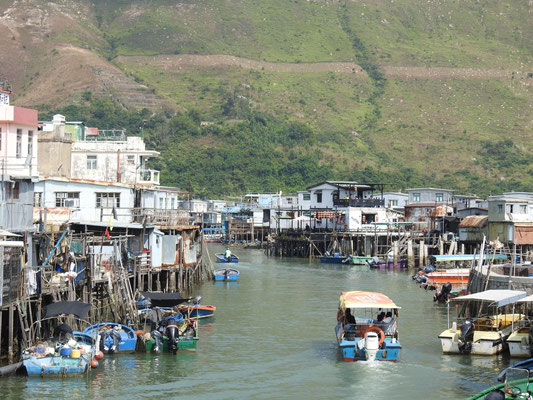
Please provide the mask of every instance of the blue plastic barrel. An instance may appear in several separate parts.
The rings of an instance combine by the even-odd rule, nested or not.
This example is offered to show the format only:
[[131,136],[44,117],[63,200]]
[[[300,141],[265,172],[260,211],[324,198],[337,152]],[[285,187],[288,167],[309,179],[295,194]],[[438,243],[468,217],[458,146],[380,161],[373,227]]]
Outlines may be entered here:
[[70,357],[70,356],[72,352],[72,348],[62,348],[60,351],[60,355],[66,357]]

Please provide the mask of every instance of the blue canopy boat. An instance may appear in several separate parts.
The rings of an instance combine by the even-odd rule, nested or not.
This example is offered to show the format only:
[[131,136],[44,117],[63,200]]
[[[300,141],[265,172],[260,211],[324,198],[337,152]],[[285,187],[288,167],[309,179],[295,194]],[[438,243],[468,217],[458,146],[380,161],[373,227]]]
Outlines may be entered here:
[[380,293],[360,291],[341,292],[339,306],[337,314],[337,325],[335,329],[339,347],[342,351],[344,361],[390,361],[394,362],[398,360],[401,347],[398,339],[397,324],[399,307],[394,304],[388,297]]
[[239,262],[239,258],[237,256],[233,254],[231,256],[231,260],[230,258],[229,262],[223,253],[220,253],[216,254],[217,261],[220,263],[237,263]]
[[137,339],[135,331],[130,327],[115,323],[100,323],[86,328],[83,332],[93,336],[100,335],[100,350],[105,353],[126,352],[134,352],[136,347]]
[[239,274],[240,274],[238,270],[230,268],[222,268],[224,269],[219,269],[214,271],[215,282],[216,281],[237,281]]
[[72,330],[67,324],[63,323],[55,327],[54,336],[48,339],[42,339],[41,332],[33,332],[33,328],[38,327],[45,329],[49,327],[51,321],[65,315],[73,315],[82,323],[92,305],[76,301],[66,301],[50,304],[44,308],[42,319],[35,322],[30,333],[34,337],[39,340],[39,344],[30,346],[23,351],[22,362],[29,376],[42,376],[51,375],[68,376],[85,374],[90,368],[91,362],[96,352],[97,336]]

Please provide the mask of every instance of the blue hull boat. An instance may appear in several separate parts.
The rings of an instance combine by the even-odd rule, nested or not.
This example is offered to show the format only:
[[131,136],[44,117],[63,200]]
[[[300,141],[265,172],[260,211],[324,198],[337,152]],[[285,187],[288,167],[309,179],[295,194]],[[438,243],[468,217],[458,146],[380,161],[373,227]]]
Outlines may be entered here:
[[210,305],[204,305],[197,304],[193,305],[183,305],[179,306],[179,309],[182,314],[190,318],[200,319],[201,318],[206,318],[214,316],[214,313],[217,307]]
[[[72,351],[67,355],[63,355],[57,351],[52,354],[40,353],[36,348],[34,352],[29,354],[23,354],[22,363],[26,370],[28,376],[38,376],[43,377],[47,375],[64,376],[81,375],[87,373],[91,361],[95,353],[94,338],[88,334],[80,332],[73,332],[73,338],[77,343],[77,347],[85,348],[84,352],[77,357],[72,356]],[[45,353],[48,350],[42,347],[42,349]]]
[[[399,307],[394,304],[388,297],[380,293],[363,291],[341,292],[339,307],[337,313],[337,324],[335,329],[338,345],[342,352],[343,360],[348,362],[359,361],[387,361],[396,362],[399,358],[401,347],[398,339],[397,324]],[[370,317],[375,315],[377,319]]]
[[341,264],[348,263],[348,262],[350,258],[348,257],[342,257],[337,253],[336,253],[332,256],[321,256],[320,258],[320,262],[323,263]]
[[505,369],[498,375],[497,380],[501,382],[504,382],[507,371],[511,368],[514,368],[525,369],[531,372],[533,372],[533,358],[529,358],[531,359],[524,360],[517,363]]
[[100,350],[105,353],[126,352],[134,352],[136,347],[137,339],[135,331],[128,326],[115,323],[98,323],[100,324],[93,325],[85,329],[84,332],[92,336],[97,333],[101,336],[100,345]]
[[219,269],[214,271],[215,282],[216,281],[237,281],[239,274],[240,274],[238,270],[230,268],[222,268],[224,269]]
[[222,263],[237,263],[239,262],[239,258],[235,255],[232,254],[230,260],[228,261],[226,257],[225,257],[223,253],[218,253],[217,255],[216,253],[217,262]]

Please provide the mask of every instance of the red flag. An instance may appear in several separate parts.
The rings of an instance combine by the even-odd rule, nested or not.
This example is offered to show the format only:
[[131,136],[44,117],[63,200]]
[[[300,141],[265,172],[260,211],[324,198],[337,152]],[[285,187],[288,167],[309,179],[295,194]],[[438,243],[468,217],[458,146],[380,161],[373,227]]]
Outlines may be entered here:
[[106,228],[105,233],[105,235],[109,240],[111,236],[110,236],[108,228]]

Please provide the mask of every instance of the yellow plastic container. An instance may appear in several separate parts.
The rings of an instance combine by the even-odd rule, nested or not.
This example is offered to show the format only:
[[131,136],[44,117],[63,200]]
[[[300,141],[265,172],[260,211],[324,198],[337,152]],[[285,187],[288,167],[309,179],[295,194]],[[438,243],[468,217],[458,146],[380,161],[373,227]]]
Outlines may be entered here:
[[80,358],[81,354],[80,350],[76,349],[73,349],[71,353],[71,358]]

